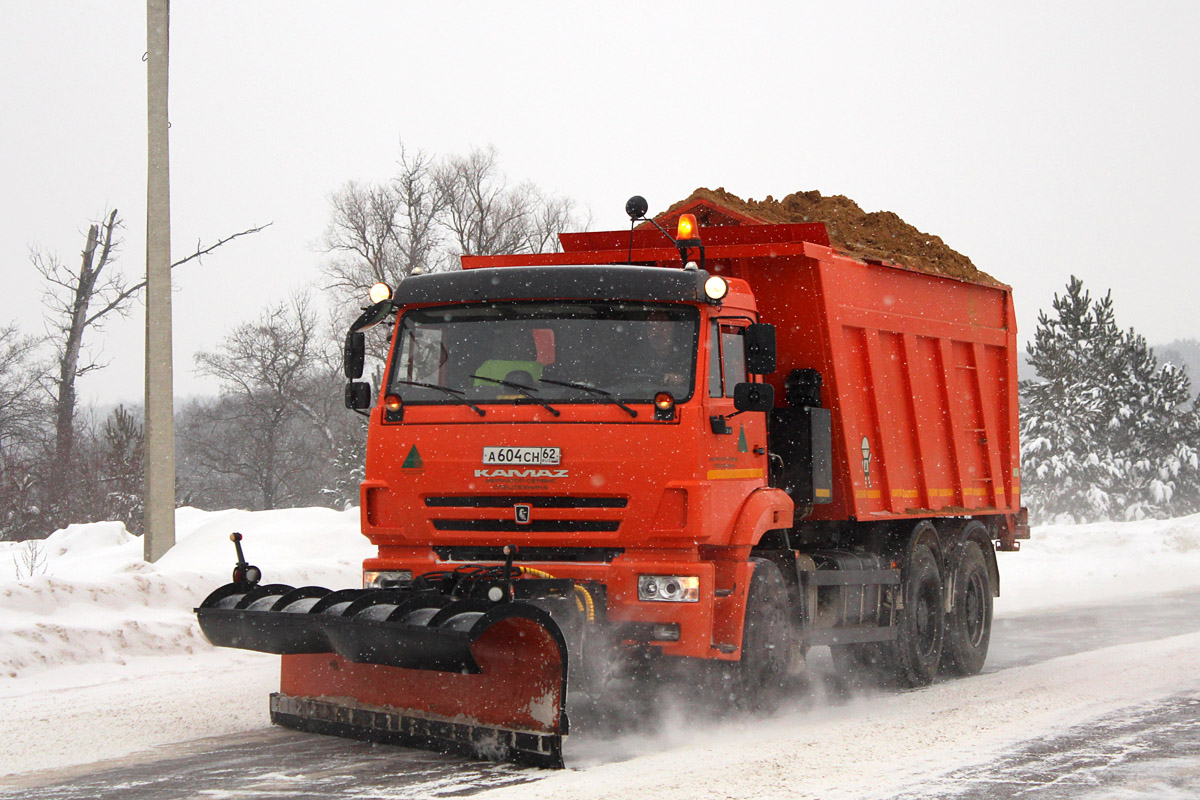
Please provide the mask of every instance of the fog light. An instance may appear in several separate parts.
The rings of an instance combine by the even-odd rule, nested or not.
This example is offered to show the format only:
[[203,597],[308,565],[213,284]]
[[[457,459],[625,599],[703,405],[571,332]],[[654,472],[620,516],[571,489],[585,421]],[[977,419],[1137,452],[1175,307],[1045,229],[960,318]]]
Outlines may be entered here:
[[652,626],[651,633],[651,639],[662,641],[679,641],[680,637],[680,625],[677,623],[657,623]]
[[363,589],[392,589],[405,587],[413,581],[413,572],[406,570],[397,570],[393,571],[363,571]]
[[665,602],[699,602],[699,578],[695,576],[671,576],[639,575],[638,580],[638,599],[642,601]]

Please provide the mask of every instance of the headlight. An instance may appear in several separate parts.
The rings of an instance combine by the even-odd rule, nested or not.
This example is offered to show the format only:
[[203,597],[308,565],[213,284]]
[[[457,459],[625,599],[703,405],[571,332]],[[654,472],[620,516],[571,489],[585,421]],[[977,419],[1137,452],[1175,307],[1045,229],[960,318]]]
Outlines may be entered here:
[[363,589],[389,589],[400,588],[411,583],[413,579],[413,572],[406,570],[399,570],[395,571],[363,571]]
[[661,602],[699,602],[699,578],[695,576],[671,576],[639,575],[638,580],[638,597],[640,601]]

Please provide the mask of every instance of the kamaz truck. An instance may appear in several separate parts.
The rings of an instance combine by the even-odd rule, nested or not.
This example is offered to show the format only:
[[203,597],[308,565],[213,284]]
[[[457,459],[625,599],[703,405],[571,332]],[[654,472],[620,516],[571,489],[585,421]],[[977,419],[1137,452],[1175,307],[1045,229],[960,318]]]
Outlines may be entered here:
[[[1011,289],[839,254],[821,224],[766,224],[703,200],[650,221],[642,198],[630,200],[631,230],[563,234],[559,254],[463,256],[461,270],[415,275],[376,296],[352,327],[346,341],[347,406],[369,415],[365,478],[361,486],[361,531],[379,550],[363,564],[363,588],[296,587],[266,583],[239,553],[233,581],[210,595],[196,612],[212,643],[282,654],[281,690],[269,699],[274,722],[302,729],[560,766],[572,700],[603,692],[608,674],[626,662],[700,665],[734,703],[768,707],[810,647],[829,646],[840,671],[912,687],[980,671],[986,657],[999,578],[995,549],[1016,550],[1029,531],[1020,502],[1016,331]],[[390,352],[378,392],[361,379],[368,330],[390,330]]]

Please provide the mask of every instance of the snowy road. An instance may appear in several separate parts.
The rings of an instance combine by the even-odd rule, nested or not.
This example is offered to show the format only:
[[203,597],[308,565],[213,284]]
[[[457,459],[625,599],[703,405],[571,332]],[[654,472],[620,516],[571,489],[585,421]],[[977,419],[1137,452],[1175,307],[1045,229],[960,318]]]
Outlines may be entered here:
[[[1200,792],[1200,593],[1193,590],[1104,605],[997,618],[986,674],[970,680],[942,683],[927,690],[838,700],[819,675],[826,661],[818,650],[811,666],[818,676],[791,712],[766,722],[708,725],[699,743],[670,718],[657,733],[601,742],[572,737],[567,760],[585,766],[555,774],[312,736],[271,728],[165,746],[122,760],[0,778],[0,796],[30,798],[322,797],[401,798],[465,796],[496,790],[503,796],[612,797],[657,791],[676,767],[703,775],[702,765],[737,742],[728,772],[721,769],[673,796],[790,797],[1039,797],[1195,797]],[[630,760],[641,751],[657,755]]]

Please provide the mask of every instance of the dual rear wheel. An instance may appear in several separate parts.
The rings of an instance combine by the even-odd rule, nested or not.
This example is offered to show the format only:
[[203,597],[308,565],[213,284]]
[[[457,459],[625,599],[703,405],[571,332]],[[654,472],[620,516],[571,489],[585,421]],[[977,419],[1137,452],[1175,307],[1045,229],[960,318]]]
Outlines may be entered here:
[[[929,685],[939,673],[960,676],[976,674],[982,669],[988,650],[992,617],[992,581],[982,548],[971,526],[977,526],[987,535],[981,524],[972,522],[948,560],[948,588],[937,558],[930,546],[920,542],[912,546],[902,576],[901,592],[903,601],[897,612],[897,638],[890,642],[842,645],[831,648],[838,673],[854,684],[889,684],[909,688]],[[950,611],[946,611],[946,591],[951,593]]]

